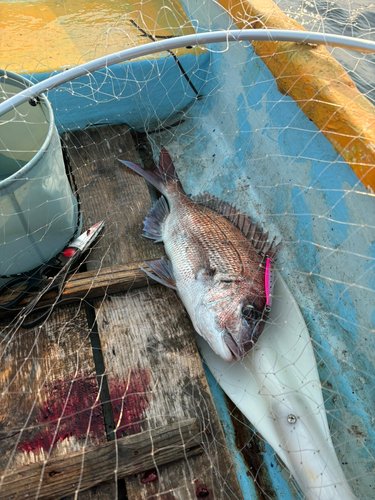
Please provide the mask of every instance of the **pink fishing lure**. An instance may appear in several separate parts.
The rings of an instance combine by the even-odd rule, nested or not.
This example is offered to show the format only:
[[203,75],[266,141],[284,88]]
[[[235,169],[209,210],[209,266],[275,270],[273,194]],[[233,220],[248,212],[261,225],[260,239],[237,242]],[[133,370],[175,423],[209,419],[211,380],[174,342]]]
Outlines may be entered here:
[[270,307],[271,305],[272,295],[271,297],[273,282],[273,275],[272,270],[271,259],[267,258],[266,262],[265,277],[265,283],[266,301],[266,305]]

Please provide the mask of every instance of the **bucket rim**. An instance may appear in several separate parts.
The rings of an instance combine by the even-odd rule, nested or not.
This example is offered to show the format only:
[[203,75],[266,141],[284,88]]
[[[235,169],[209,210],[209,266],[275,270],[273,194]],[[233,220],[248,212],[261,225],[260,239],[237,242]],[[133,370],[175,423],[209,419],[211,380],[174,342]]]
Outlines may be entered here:
[[[38,97],[46,107],[48,111],[48,116],[49,122],[48,131],[45,139],[42,145],[33,157],[22,167],[12,174],[0,181],[0,191],[9,188],[12,183],[26,176],[41,159],[50,144],[55,129],[54,124],[55,126],[54,116],[51,104],[45,95],[42,92]],[[19,74],[6,70],[0,69],[0,77],[8,77],[25,85],[25,89],[34,85],[26,78]],[[26,181],[29,179],[21,179]]]

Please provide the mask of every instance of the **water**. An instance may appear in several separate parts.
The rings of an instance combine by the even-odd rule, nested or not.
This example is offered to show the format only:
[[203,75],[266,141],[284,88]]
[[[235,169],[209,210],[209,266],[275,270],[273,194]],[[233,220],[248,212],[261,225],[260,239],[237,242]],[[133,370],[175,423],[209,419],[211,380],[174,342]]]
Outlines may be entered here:
[[[273,0],[285,13],[297,21],[307,30],[343,35],[371,40],[375,41],[375,3],[364,0],[338,0],[334,1],[328,0]],[[375,105],[375,54],[367,54],[335,48],[330,49],[336,59],[340,62],[350,75],[359,89],[371,102]]]

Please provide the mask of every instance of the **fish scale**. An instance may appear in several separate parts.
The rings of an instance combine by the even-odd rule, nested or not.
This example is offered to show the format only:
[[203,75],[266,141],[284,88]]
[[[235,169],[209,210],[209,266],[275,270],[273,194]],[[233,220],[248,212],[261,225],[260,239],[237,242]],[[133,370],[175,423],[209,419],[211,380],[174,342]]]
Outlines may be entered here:
[[[209,209],[195,205],[188,199],[179,203],[177,214],[173,219],[166,221],[165,226],[166,237],[162,239],[169,244],[165,248],[170,259],[175,260],[178,256],[185,266],[189,265],[194,269],[201,260],[200,249],[201,247],[209,259],[209,263],[212,269],[219,270],[229,276],[243,275],[257,281],[257,285],[262,286],[260,274],[255,268],[254,263],[262,264],[263,260],[237,228],[226,219]],[[195,261],[191,262],[186,258],[182,258],[183,249],[179,247],[180,243],[184,243],[192,249],[196,248]],[[173,250],[168,252],[169,245],[173,246]],[[194,241],[199,241],[198,245],[194,245]],[[256,291],[261,294],[262,288]],[[184,228],[182,235],[181,228]],[[186,234],[185,238],[181,236]]]
[[271,273],[265,271],[271,259],[275,257],[280,244],[276,246],[268,241],[268,235],[248,218],[226,202],[204,194],[195,201],[185,195],[169,155],[163,147],[160,156],[159,168],[154,171],[148,171],[130,162],[121,162],[149,181],[164,195],[156,203],[144,223],[144,235],[158,242],[163,241],[169,261],[161,259],[147,263],[152,272],[142,268],[150,277],[165,285],[176,289],[192,321],[195,330],[205,338],[215,352],[228,362],[234,357],[241,358],[253,347],[262,332],[269,309],[267,291],[272,281]]
[[186,202],[184,209],[178,211],[178,217],[171,219],[171,224],[176,227],[177,232],[181,227],[185,228],[184,233],[189,239],[198,241],[197,251],[201,246],[212,260],[215,268],[219,268],[222,270],[228,269],[228,272],[233,273],[237,272],[241,269],[241,264],[238,258],[238,253],[232,245],[225,245],[225,256],[220,255],[218,246],[220,242],[231,241],[224,232],[224,236],[216,231],[216,227],[212,223],[211,218],[201,209],[191,203]]

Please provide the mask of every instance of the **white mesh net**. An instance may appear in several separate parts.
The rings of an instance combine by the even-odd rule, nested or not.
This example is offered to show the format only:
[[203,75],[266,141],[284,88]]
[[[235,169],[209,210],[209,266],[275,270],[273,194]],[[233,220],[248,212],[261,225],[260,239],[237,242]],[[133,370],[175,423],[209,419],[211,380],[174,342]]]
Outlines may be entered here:
[[[142,238],[142,225],[158,196],[155,189],[120,163],[118,158],[153,169],[162,145],[168,150],[187,195],[206,193],[236,206],[283,243],[274,267],[290,289],[307,325],[316,360],[333,447],[353,494],[343,498],[373,499],[374,483],[374,278],[375,240],[373,180],[374,145],[369,142],[375,126],[375,56],[341,49],[328,49],[354,81],[362,96],[323,61],[306,63],[311,72],[299,75],[297,59],[320,49],[293,46],[275,45],[271,55],[262,52],[266,44],[224,43],[185,48],[108,67],[47,92],[59,136],[52,133],[48,101],[26,103],[0,118],[0,284],[4,284],[0,322],[0,498],[151,498],[166,499],[225,498],[294,499],[338,498],[327,488],[303,491],[267,440],[249,420],[257,422],[250,403],[270,391],[267,382],[252,394],[258,361],[228,365],[218,383],[209,371],[210,355],[202,351],[203,370],[189,319],[175,291],[149,281],[138,265],[165,255],[163,244]],[[25,85],[8,72],[20,74],[35,83],[63,69],[125,48],[173,36],[237,27],[234,18],[254,23],[245,4],[205,2],[159,0],[152,2],[57,3],[51,0],[43,2],[0,2],[8,48],[0,50],[3,98],[17,92]],[[39,268],[61,251],[83,230],[103,220],[105,229],[71,272],[60,303],[40,325],[27,329],[21,327],[24,302],[7,305],[38,275]],[[364,2],[281,2],[276,5],[308,29],[375,40],[375,5]],[[323,84],[313,79],[320,65],[326,91],[333,89],[328,111],[318,88],[313,98],[306,87]],[[295,398],[310,384],[308,372],[298,388],[291,383],[275,400]],[[273,300],[284,309],[279,313],[291,318],[294,305],[278,294]],[[313,466],[314,456],[307,459],[307,445],[301,440],[301,471]],[[268,371],[284,384],[277,360],[270,354]],[[311,395],[306,421],[318,414],[322,404]],[[144,443],[122,445],[120,440],[144,431]],[[266,26],[273,19],[265,2],[265,15],[252,14]],[[287,429],[280,441],[285,452],[293,444]],[[170,433],[161,444],[155,430],[167,425]],[[267,415],[277,421],[282,412],[276,404]],[[40,302],[45,306],[57,302],[53,291]],[[279,328],[281,340],[291,330],[288,321]],[[131,468],[125,472],[126,449],[131,450]],[[242,399],[250,395],[248,411],[244,417]],[[235,377],[237,364],[249,383]],[[110,457],[103,452],[106,441],[113,445]],[[171,443],[169,457],[161,459],[166,444]],[[367,178],[363,185],[350,165]],[[232,384],[225,396],[219,382]],[[336,465],[327,461],[325,470],[334,473]],[[9,289],[9,279],[21,279]],[[34,311],[31,320],[46,309]],[[339,124],[329,128],[335,116]],[[296,66],[283,66],[287,59]]]

